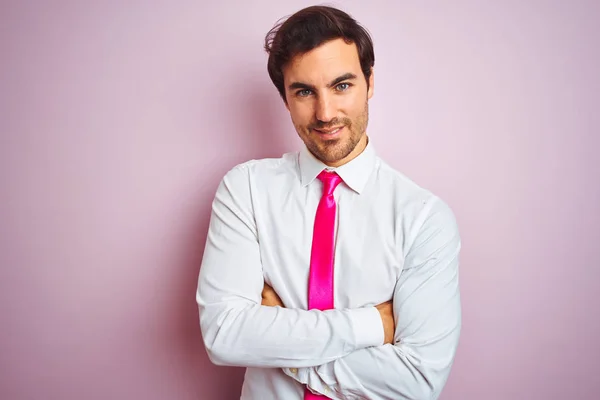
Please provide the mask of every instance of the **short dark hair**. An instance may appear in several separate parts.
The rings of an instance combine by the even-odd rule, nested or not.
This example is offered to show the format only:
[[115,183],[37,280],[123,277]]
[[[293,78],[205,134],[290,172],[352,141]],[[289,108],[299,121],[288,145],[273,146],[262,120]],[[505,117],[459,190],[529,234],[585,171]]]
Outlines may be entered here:
[[265,49],[269,55],[267,66],[269,75],[285,103],[286,101],[283,72],[283,68],[295,55],[303,54],[331,40],[341,38],[347,43],[354,43],[357,48],[362,71],[368,84],[374,62],[374,53],[372,39],[367,30],[348,14],[338,9],[327,6],[312,6],[303,9],[276,24],[267,34],[265,38]]

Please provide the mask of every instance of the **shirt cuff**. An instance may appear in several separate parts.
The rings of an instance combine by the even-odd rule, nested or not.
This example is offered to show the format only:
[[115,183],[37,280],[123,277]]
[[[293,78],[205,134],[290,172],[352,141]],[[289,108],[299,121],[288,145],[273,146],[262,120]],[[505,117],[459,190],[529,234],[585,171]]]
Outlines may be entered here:
[[383,323],[379,311],[374,307],[369,307],[351,310],[351,319],[355,340],[356,349],[360,349],[375,346],[379,346],[384,344],[384,332]]
[[283,372],[287,375],[299,382],[303,384],[307,384],[308,380],[308,368],[282,368]]
[[332,395],[331,390],[319,377],[316,373],[317,372],[313,373],[311,381],[309,386],[309,372],[314,371],[316,367],[305,367],[303,368],[283,368],[284,373],[307,387],[312,393],[330,398]]

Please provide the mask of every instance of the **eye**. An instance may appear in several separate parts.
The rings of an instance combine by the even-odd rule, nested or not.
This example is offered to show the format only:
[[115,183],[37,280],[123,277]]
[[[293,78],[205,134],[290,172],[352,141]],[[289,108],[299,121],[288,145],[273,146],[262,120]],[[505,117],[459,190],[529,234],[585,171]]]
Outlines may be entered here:
[[313,92],[309,89],[303,89],[296,92],[296,95],[300,97],[306,97],[308,96]]
[[336,86],[336,90],[339,91],[345,91],[349,89],[351,85],[351,84],[347,82],[342,82],[344,83],[341,83]]

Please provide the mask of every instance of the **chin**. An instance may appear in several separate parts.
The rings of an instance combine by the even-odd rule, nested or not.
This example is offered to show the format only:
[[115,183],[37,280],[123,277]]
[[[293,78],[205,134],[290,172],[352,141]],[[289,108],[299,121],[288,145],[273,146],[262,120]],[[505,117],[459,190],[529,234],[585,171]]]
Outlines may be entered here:
[[320,157],[321,161],[329,163],[336,163],[345,159],[351,152],[346,154],[346,152],[343,153],[339,151],[326,151],[320,153]]

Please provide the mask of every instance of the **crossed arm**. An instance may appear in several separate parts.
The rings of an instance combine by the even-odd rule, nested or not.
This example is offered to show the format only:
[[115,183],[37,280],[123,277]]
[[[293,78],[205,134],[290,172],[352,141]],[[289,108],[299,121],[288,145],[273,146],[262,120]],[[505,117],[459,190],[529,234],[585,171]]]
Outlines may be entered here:
[[[389,300],[376,306],[375,307],[380,314],[382,321],[384,332],[384,344],[390,344],[394,342],[395,323],[393,313],[393,301]],[[261,305],[273,307],[285,307],[283,302],[272,287],[265,283],[261,295]]]
[[405,257],[403,270],[396,284],[393,301],[393,317],[395,328],[393,343],[383,344],[386,327],[385,310],[373,307],[349,310],[298,310],[262,304],[264,285],[256,229],[252,215],[244,168],[235,168],[224,178],[215,197],[208,238],[198,284],[197,298],[204,341],[210,358],[215,364],[252,367],[280,367],[292,378],[333,399],[380,398],[409,399],[436,399],[446,382],[458,343],[461,316],[458,283],[458,258],[460,240],[452,212],[445,204],[434,198],[425,204],[409,235],[411,242]]

